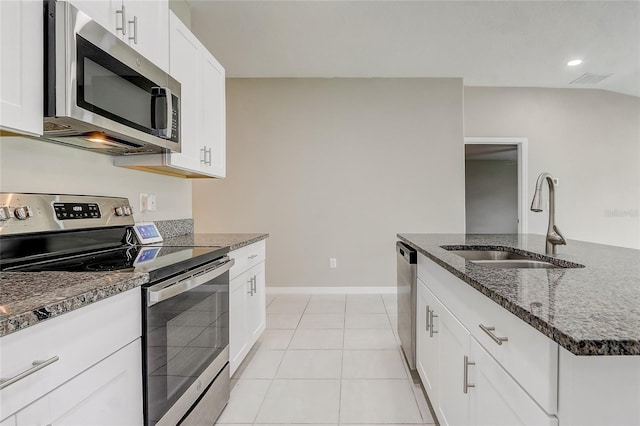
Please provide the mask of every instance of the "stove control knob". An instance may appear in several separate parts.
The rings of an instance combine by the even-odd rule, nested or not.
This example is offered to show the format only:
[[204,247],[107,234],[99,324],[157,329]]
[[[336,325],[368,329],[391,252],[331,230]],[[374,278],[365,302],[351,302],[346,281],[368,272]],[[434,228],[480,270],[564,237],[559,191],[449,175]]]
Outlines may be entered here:
[[23,206],[15,209],[14,213],[16,218],[20,220],[25,220],[29,217],[32,217],[33,215],[31,208],[28,206]]
[[0,221],[5,221],[13,217],[13,213],[9,206],[5,207],[1,207],[0,210]]
[[122,207],[116,207],[115,212],[116,216],[123,216],[125,215],[124,208]]

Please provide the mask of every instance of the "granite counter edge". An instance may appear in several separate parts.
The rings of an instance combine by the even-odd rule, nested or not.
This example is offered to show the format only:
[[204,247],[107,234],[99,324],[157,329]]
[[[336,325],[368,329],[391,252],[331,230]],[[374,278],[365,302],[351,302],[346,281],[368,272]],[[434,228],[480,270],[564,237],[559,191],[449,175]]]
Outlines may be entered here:
[[573,354],[581,356],[622,355],[640,355],[640,341],[632,340],[577,340],[559,330],[520,306],[515,304],[457,269],[420,246],[397,233],[397,238],[406,243],[458,278],[519,318]]
[[149,275],[145,273],[141,273],[121,280],[116,283],[100,286],[73,296],[48,304],[46,304],[34,310],[13,315],[0,319],[0,337],[19,331],[47,320],[75,310],[143,285],[149,281]]
[[244,241],[238,242],[229,246],[229,251],[231,251],[247,246],[265,239],[269,237],[268,233],[264,234],[261,234],[255,237],[248,239]]

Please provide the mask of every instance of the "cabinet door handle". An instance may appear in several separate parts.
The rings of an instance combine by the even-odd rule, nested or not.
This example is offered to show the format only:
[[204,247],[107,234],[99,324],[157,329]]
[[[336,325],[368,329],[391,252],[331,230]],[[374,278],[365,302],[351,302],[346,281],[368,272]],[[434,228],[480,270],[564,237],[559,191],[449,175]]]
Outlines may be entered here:
[[494,334],[493,331],[495,331],[495,327],[487,327],[482,324],[479,324],[479,328],[483,330],[485,333],[491,337],[491,339],[499,345],[502,345],[503,343],[508,341],[508,337],[499,337]]
[[117,23],[116,21],[116,25],[116,31],[122,31],[122,35],[126,35],[126,10],[124,4],[120,10],[116,10],[116,20],[117,22],[118,15],[121,15],[121,23],[119,27]]
[[133,24],[133,35],[129,35],[129,40],[134,42],[134,44],[137,44],[137,16],[134,16],[133,20],[132,21],[128,21],[129,24]]
[[253,283],[252,282],[252,287],[253,293],[257,293],[257,288],[256,290],[257,284],[257,277],[254,275],[252,279]]
[[433,337],[433,334],[437,334],[439,332],[435,331],[434,332],[434,327],[433,318],[438,318],[438,316],[436,315],[434,315],[434,311],[432,309],[430,312],[430,337]]
[[468,356],[464,356],[463,378],[463,393],[467,394],[468,392],[468,388],[471,388],[476,386],[473,384],[469,384],[468,381],[468,366],[471,365],[475,365],[475,362],[472,362],[468,361]]
[[37,360],[32,363],[33,367],[15,376],[8,379],[0,379],[0,389],[3,389],[11,385],[44,368],[59,360],[59,356],[55,356],[45,361]]
[[429,305],[426,305],[426,329],[425,331],[429,332],[430,326],[430,309]]
[[202,147],[200,150],[201,154],[201,158],[200,162],[206,165],[206,147]]

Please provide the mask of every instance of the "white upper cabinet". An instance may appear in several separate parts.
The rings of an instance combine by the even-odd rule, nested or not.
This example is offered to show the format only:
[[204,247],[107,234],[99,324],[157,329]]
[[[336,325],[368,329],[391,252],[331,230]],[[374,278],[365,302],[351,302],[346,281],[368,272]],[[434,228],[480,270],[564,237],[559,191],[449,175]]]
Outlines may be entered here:
[[135,0],[70,0],[71,4],[88,15],[105,28],[126,42],[143,56],[165,71],[169,71],[168,38],[168,21],[169,11],[168,0],[155,0],[151,1]]
[[169,69],[171,76],[181,83],[180,110],[181,153],[155,154],[118,157],[113,162],[119,166],[190,178],[207,178],[212,177],[223,178],[226,174],[226,125],[225,70],[206,48],[180,20],[177,16],[169,11]]
[[0,1],[0,45],[2,57],[0,61],[0,129],[12,132],[33,135],[42,135],[43,111],[43,41],[42,37],[43,25],[43,10],[41,2],[33,1]]

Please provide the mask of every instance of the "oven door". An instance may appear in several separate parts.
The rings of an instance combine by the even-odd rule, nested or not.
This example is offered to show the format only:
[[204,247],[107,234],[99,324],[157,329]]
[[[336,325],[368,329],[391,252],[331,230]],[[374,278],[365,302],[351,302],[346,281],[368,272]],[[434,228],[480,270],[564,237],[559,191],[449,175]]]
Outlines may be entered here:
[[77,141],[95,149],[115,150],[120,149],[124,153],[143,152],[147,149],[180,151],[179,124],[180,84],[161,69],[143,57],[119,38],[109,32],[89,17],[66,2],[57,1],[47,6],[55,10],[50,23],[46,25],[45,68],[45,89],[46,93],[44,130],[47,136],[74,136]]
[[[235,261],[226,256],[216,261],[164,282],[143,288],[143,361],[145,412],[146,425],[176,425],[195,407],[195,403],[210,389],[219,387],[218,379],[228,381],[228,369],[224,369],[228,362],[229,320],[229,270]],[[227,395],[220,395],[225,405],[228,398],[228,384],[222,387]]]

